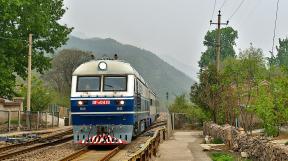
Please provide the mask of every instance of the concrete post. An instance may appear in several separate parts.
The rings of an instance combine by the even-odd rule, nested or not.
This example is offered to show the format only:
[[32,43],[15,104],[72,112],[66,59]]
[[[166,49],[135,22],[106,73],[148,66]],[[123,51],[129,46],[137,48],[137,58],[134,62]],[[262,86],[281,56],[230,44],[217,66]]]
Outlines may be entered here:
[[52,129],[54,126],[54,112],[52,112]]
[[38,131],[39,127],[39,118],[40,114],[38,110],[37,112],[37,119],[36,128]]
[[17,131],[20,131],[21,129],[21,111],[19,109],[18,114],[18,124]]
[[30,111],[25,111],[26,115],[26,125],[28,130],[30,130]]
[[172,129],[174,132],[175,128],[175,113],[172,113]]
[[59,127],[59,120],[60,122],[59,116],[60,118],[60,112],[58,112],[57,123],[57,127]]
[[46,128],[48,128],[48,112],[45,112],[45,116]]
[[69,127],[71,124],[72,118],[70,110],[68,113],[69,121]]
[[8,111],[8,132],[12,131],[11,130],[11,111]]

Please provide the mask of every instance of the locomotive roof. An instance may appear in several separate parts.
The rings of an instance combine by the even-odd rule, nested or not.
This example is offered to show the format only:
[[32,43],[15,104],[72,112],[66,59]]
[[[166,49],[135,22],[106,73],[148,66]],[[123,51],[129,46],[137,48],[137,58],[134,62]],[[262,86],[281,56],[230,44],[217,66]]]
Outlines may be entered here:
[[[76,69],[73,73],[73,76],[78,76],[100,75],[105,74],[110,75],[125,75],[132,74],[139,78],[145,85],[147,85],[144,80],[136,70],[128,63],[124,61],[120,60],[92,60],[88,62],[82,64],[78,67]],[[99,70],[98,66],[100,62],[105,62],[107,65],[107,70]]]

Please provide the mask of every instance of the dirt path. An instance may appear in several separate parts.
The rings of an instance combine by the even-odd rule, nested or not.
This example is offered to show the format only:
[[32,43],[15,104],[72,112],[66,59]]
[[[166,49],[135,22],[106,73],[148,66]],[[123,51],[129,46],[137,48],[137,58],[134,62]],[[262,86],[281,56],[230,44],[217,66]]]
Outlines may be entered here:
[[154,160],[159,161],[211,161],[211,160],[207,155],[206,153],[202,151],[202,149],[199,144],[202,142],[202,131],[176,131],[173,136],[168,140],[160,144],[159,151],[159,156]]

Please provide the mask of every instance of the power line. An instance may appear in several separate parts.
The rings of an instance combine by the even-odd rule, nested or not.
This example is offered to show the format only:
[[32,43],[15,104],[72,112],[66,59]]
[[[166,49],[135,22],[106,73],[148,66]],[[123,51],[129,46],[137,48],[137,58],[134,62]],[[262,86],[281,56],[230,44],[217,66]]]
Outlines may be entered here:
[[228,20],[232,20],[231,19],[238,11],[241,7],[242,5],[245,1],[246,0],[242,0],[236,9],[228,19]]
[[226,3],[227,1],[228,0],[224,0],[219,10],[223,10],[222,9]]
[[217,2],[217,0],[214,1],[213,11],[211,17],[211,21],[213,18],[214,14]]
[[273,59],[274,55],[274,53],[273,55],[274,51],[275,38],[277,26],[278,15],[279,7],[279,1],[281,0],[277,0],[277,4],[276,13],[274,24],[273,34],[273,38],[272,43],[273,41],[272,46],[271,55]]
[[217,0],[215,0],[214,3],[213,7],[213,11],[210,19],[210,24],[208,30],[209,32],[211,27],[211,22],[213,18],[216,6],[217,2]]

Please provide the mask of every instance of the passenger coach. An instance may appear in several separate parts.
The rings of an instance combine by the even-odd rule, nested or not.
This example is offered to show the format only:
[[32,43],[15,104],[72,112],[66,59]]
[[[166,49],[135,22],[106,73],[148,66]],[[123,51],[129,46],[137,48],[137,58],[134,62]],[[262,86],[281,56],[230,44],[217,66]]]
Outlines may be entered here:
[[79,66],[74,72],[72,77],[71,98],[71,110],[74,139],[75,143],[86,144],[97,144],[101,145],[114,144],[126,144],[131,142],[132,136],[135,136],[145,130],[155,120],[157,100],[155,94],[148,87],[144,80],[130,64],[120,60],[93,60]]

